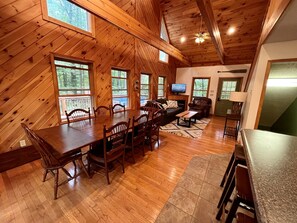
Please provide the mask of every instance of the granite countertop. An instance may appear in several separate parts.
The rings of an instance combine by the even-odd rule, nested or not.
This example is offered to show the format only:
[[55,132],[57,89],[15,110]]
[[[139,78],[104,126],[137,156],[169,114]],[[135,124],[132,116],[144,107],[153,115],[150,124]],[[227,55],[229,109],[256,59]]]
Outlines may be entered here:
[[266,131],[256,130],[242,130],[241,132],[246,156],[249,173],[258,222],[265,223],[293,223],[297,222],[297,157],[297,137],[274,133]]

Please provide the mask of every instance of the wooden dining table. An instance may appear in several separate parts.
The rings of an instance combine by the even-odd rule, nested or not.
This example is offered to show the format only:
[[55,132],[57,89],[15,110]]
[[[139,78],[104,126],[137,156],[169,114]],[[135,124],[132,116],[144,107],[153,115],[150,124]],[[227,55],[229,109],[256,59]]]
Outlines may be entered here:
[[[126,111],[115,113],[111,115],[100,115],[96,117],[90,119],[77,121],[67,124],[62,124],[58,126],[33,131],[56,150],[60,155],[65,154],[73,150],[81,148],[101,140],[103,139],[103,134],[104,124],[107,128],[113,125],[122,121],[128,121],[129,119],[133,120],[133,117],[137,117],[143,114],[148,114],[148,111],[138,110],[126,110]],[[130,126],[131,128],[131,121]]]
[[297,137],[265,131],[257,130],[242,130],[241,132],[243,143],[248,169],[250,181],[258,223],[293,223],[297,222],[297,155]]

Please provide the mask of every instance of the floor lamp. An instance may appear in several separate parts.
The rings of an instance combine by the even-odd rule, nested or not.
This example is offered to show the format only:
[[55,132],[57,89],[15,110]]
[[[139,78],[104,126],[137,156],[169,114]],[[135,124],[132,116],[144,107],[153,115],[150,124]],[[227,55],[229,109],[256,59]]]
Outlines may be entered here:
[[240,115],[241,114],[241,110],[242,108],[243,102],[245,102],[247,96],[247,92],[239,92],[233,91],[235,92],[231,92],[230,95],[229,101],[232,101],[233,103],[232,110],[232,114]]

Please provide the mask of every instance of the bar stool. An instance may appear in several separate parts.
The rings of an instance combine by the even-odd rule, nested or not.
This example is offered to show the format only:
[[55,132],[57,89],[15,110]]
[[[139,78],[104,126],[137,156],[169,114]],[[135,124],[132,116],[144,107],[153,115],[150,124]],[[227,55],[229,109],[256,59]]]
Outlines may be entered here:
[[[233,172],[234,174],[235,167],[238,163],[243,163],[242,165],[245,165],[245,158],[243,146],[239,144],[236,144],[228,165],[224,175],[221,182],[220,186],[223,187],[225,183],[227,177],[230,171],[231,167],[233,167],[234,168]],[[234,167],[233,163],[236,162],[238,162],[237,163]]]
[[242,213],[237,213],[237,221],[235,222],[240,223],[255,223],[257,222],[255,218],[252,218]]
[[[236,143],[234,151],[231,157],[228,165],[224,175],[221,182],[220,186],[223,187],[225,183],[224,191],[223,189],[223,191],[220,199],[217,206],[218,208],[220,207],[230,185],[233,177],[234,175],[235,169],[238,164],[245,165],[246,165],[246,163],[243,146]],[[226,179],[227,177],[227,181],[226,184],[225,184]],[[233,191],[234,187],[234,185],[232,189]]]
[[229,212],[225,222],[227,223],[231,223],[233,219],[240,204],[241,203],[242,203],[244,208],[248,210],[253,212],[253,207],[254,207],[252,194],[249,179],[247,168],[247,167],[244,166],[239,164],[236,168],[235,173],[235,174],[232,179],[231,183],[224,198],[216,216],[216,220],[220,220],[224,207],[227,203],[233,191],[234,185],[236,189],[236,193],[234,198]]

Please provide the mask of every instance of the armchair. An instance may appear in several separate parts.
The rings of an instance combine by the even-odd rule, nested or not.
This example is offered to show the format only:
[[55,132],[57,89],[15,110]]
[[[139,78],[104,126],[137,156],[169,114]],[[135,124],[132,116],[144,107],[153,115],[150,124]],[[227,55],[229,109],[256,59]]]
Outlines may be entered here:
[[213,101],[209,98],[205,97],[194,97],[193,101],[192,102],[188,104],[189,108],[190,111],[194,111],[198,112],[195,117],[198,119],[200,119],[204,117],[208,117],[209,115],[210,110],[212,102]]

